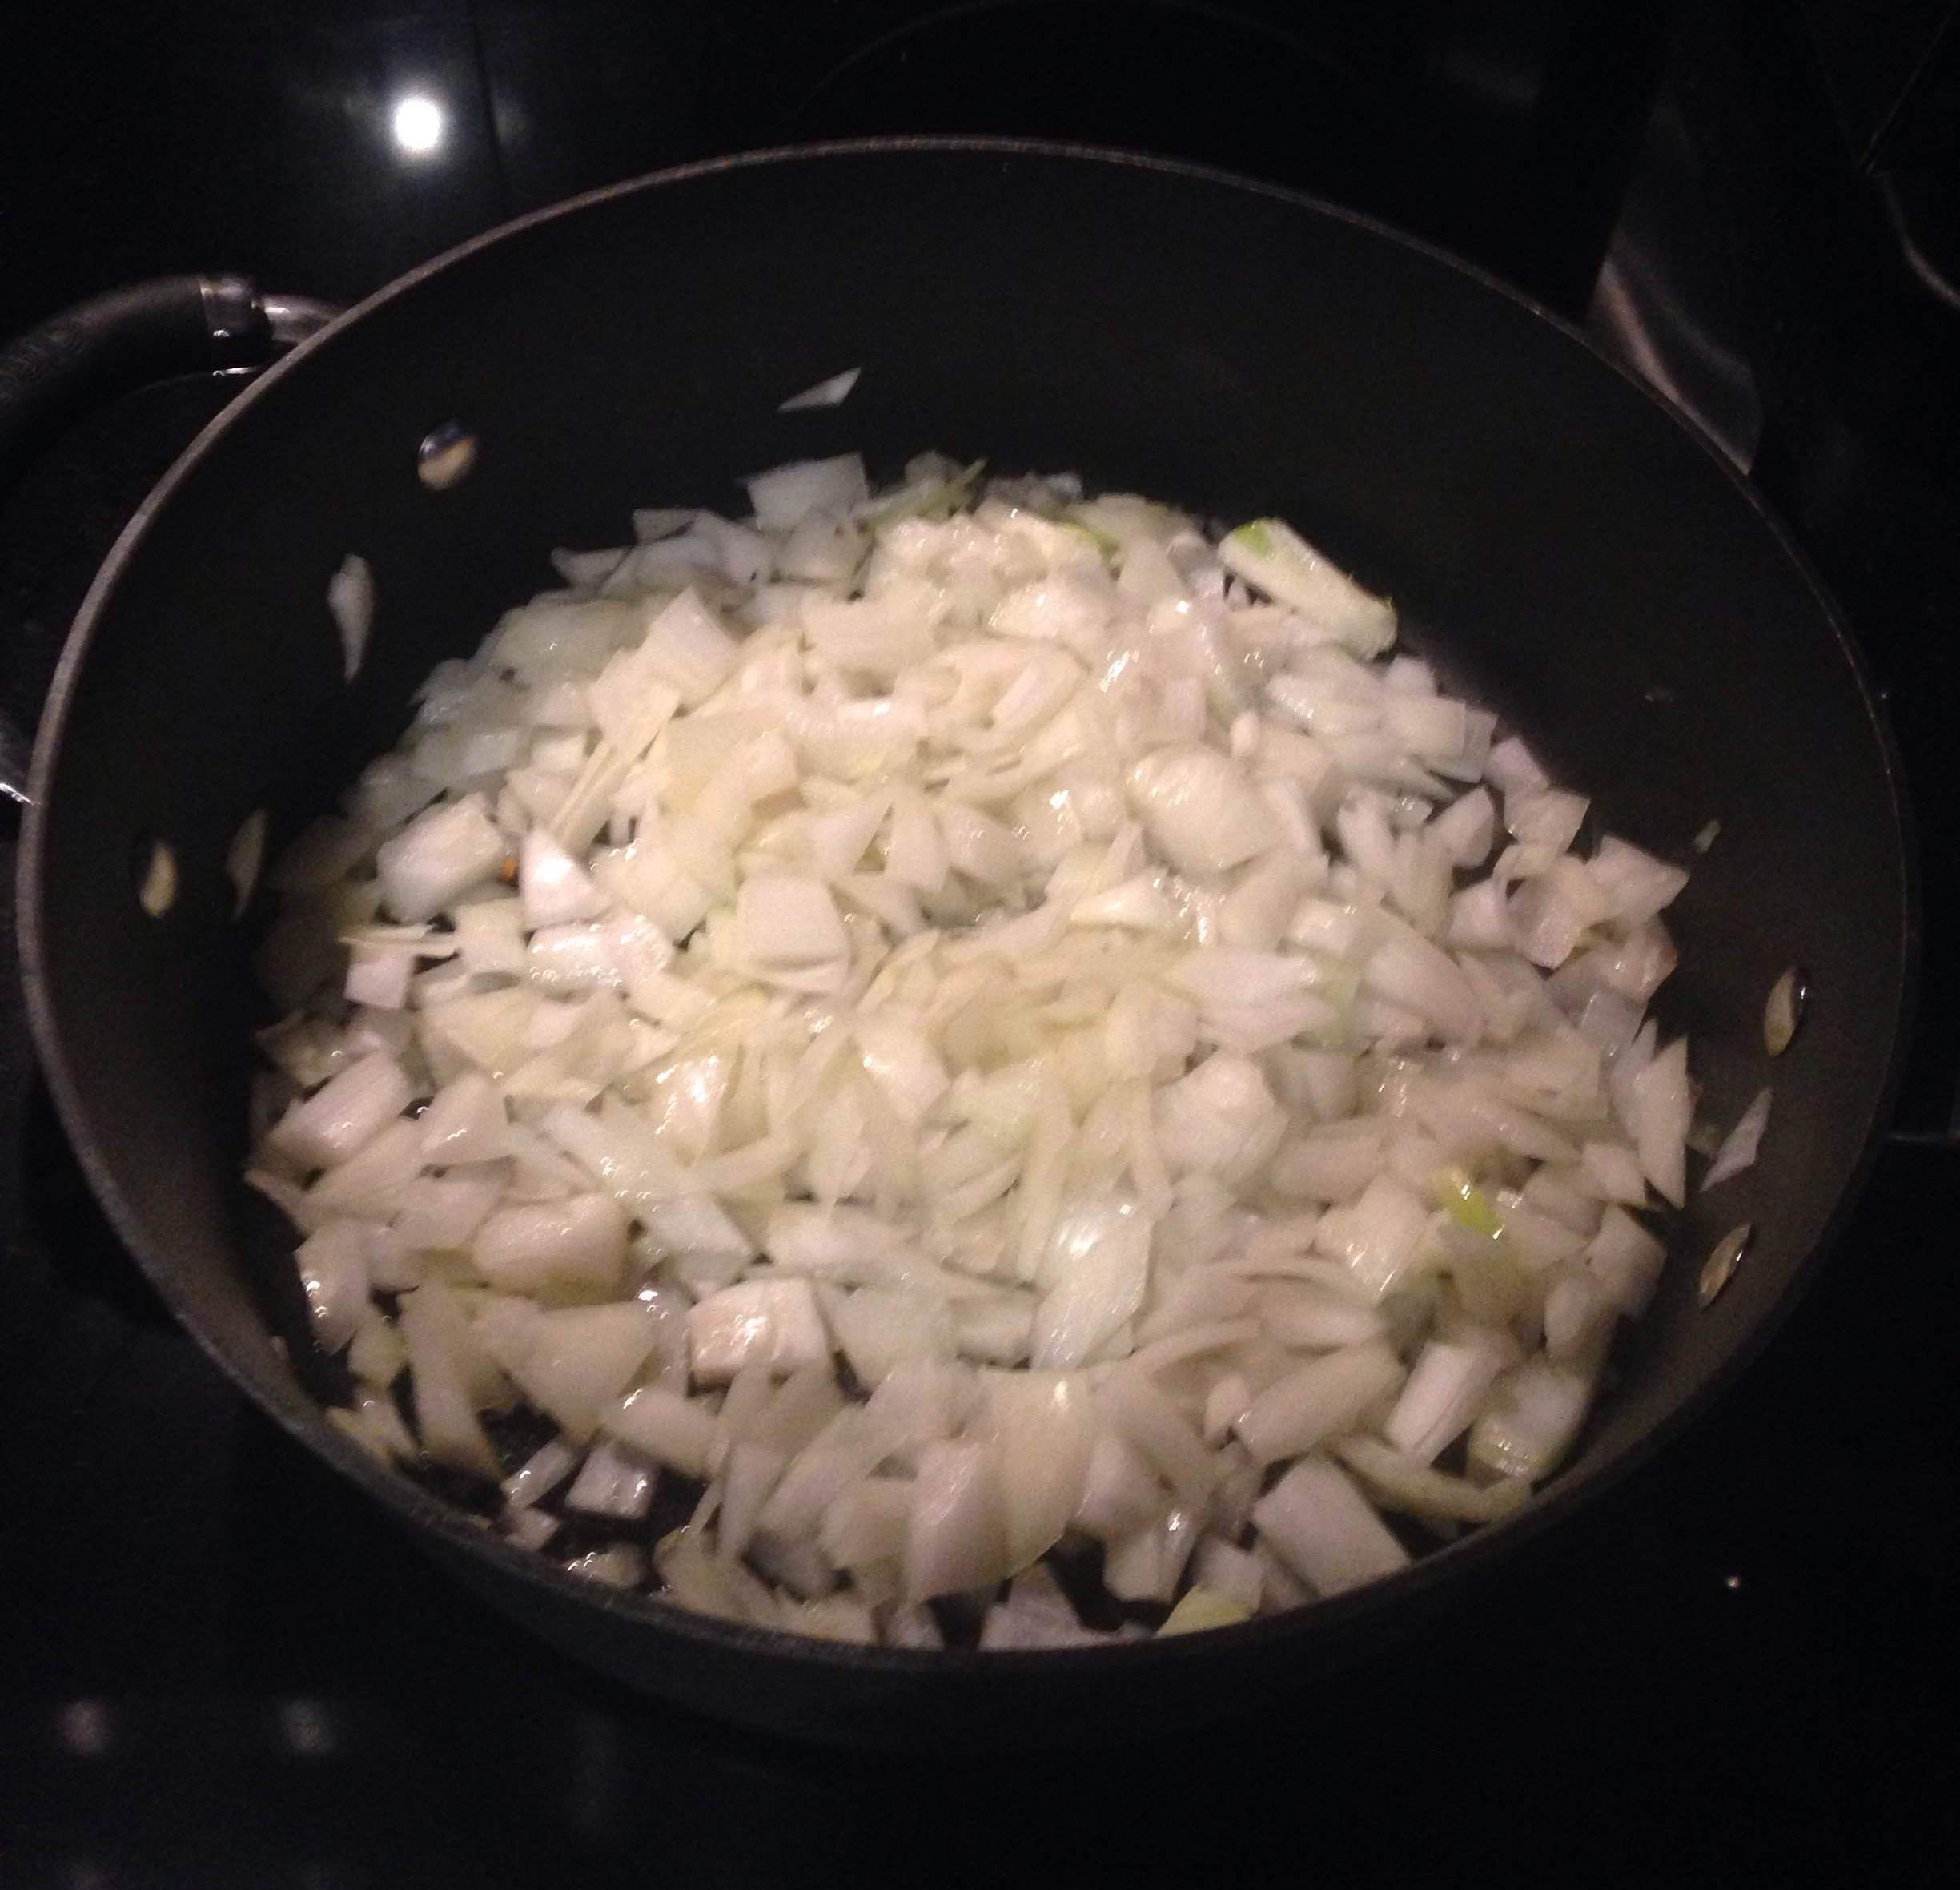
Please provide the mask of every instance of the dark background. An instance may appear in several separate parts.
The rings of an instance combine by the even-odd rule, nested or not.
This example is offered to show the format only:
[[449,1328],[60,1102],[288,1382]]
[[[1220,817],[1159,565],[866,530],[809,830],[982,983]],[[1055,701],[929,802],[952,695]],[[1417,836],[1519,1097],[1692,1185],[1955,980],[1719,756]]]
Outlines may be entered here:
[[[1419,230],[1558,306],[1685,405],[1762,484],[1841,596],[1887,690],[1912,778],[1926,872],[1928,993],[1902,1122],[1841,1254],[1765,1359],[1687,1444],[1529,1557],[1496,1594],[1272,1714],[1206,1729],[1145,1725],[1126,1749],[909,1762],[800,1752],[630,1699],[528,1643],[437,1576],[400,1535],[253,1414],[164,1317],[93,1210],[30,1064],[10,963],[0,1004],[0,1885],[343,1885],[874,1880],[901,1868],[954,1880],[1216,1882],[1283,1872],[1327,1883],[1909,1884],[1952,1880],[1957,1843],[1950,1619],[1956,1586],[1953,1072],[1960,1067],[1954,633],[1960,624],[1960,30],[1934,0],[1788,6],[1504,0],[1218,6],[1078,0],[948,8],[854,0],[801,5],[155,3],[131,14],[84,1],[0,26],[0,334],[117,282],[167,269],[241,269],[268,287],[351,301],[451,243],[561,195],[690,156],[817,136],[926,130],[1046,132],[1195,157],[1310,188]],[[0,504],[0,706],[29,726],[62,629],[118,524],[223,395],[189,381],[139,395],[84,424]],[[392,128],[407,95],[441,112],[435,147],[404,151]]]

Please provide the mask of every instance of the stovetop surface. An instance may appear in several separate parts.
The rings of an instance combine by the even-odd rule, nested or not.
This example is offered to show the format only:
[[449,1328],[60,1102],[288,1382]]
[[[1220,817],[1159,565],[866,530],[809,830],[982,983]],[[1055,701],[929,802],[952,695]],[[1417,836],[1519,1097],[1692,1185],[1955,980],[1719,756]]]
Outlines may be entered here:
[[[632,1698],[540,1647],[453,1586],[388,1522],[252,1412],[165,1314],[95,1211],[31,1063],[10,959],[0,985],[0,1882],[12,1886],[307,1886],[872,1881],[904,1867],[949,1880],[1221,1882],[1285,1870],[1331,1882],[1904,1884],[1950,1880],[1958,1844],[1950,1641],[1960,1438],[1953,1154],[1934,1140],[1888,1148],[1838,1255],[1758,1365],[1686,1441],[1528,1554],[1487,1595],[1271,1711],[1199,1729],[1146,1724],[1125,1747],[902,1759],[798,1749]],[[0,275],[7,326],[119,277],[163,267],[252,266],[277,286],[347,297],[512,210],[677,156],[819,131],[902,129],[893,99],[999,46],[982,35],[910,44],[877,7],[814,9],[832,34],[777,42],[731,71],[761,10],[464,6],[242,10],[220,5],[164,14],[77,66],[88,8],[50,21],[14,69],[12,176],[38,179],[16,215],[38,267]],[[118,525],[220,398],[210,384],[183,382],[137,395],[82,426],[0,509],[0,703],[30,719],[70,613]],[[1592,313],[1605,340],[1664,372],[1746,460],[1761,429],[1748,368],[1643,325],[1673,305],[1721,325],[1705,237],[1668,220],[1666,178],[1648,165],[1628,201]],[[1103,101],[1075,119],[1052,71],[1036,119],[944,127],[1065,131],[1174,149],[1330,188],[1327,163],[1263,131],[1248,143],[1200,74],[1208,116],[1179,144]],[[1878,635],[1929,834],[1950,833],[1960,811],[1937,749],[1953,658],[1884,612]],[[1940,584],[1936,478],[1897,492],[1902,554]],[[72,119],[90,82],[97,111],[127,113],[117,138],[174,151],[154,175]],[[395,107],[412,94],[438,104],[447,142],[420,157],[390,143]],[[179,138],[187,108],[242,116]],[[1841,545],[1821,528],[1809,542],[1829,570]],[[1119,9],[1064,8],[1095,32]],[[1955,1008],[1934,979],[1935,1031]]]

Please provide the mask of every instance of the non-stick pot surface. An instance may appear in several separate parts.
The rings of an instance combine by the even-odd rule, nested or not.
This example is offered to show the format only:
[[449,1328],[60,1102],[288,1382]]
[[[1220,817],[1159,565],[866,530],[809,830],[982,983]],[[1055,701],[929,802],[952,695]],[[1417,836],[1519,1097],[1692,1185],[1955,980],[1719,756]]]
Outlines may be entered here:
[[[24,870],[28,975],[44,1056],[68,1126],[121,1232],[169,1301],[249,1393],[298,1436],[431,1531],[447,1556],[546,1631],[637,1681],[741,1716],[821,1731],[946,1726],[972,1715],[1111,1701],[1122,1673],[1228,1702],[1251,1680],[1296,1673],[1530,1532],[1673,1422],[1750,1347],[1827,1234],[1883,1112],[1909,969],[1909,889],[1889,745],[1828,605],[1747,490],[1683,424],[1549,319],[1460,268],[1366,224],[1282,193],[1166,166],[1034,149],[921,144],[737,160],[624,186],[477,242],[386,292],[267,376],[193,447],[119,545],[81,617],[44,730]],[[790,1643],[592,1590],[490,1540],[333,1434],[271,1340],[264,1288],[286,1262],[239,1233],[251,914],[237,922],[223,860],[239,822],[263,806],[284,839],[401,728],[413,686],[438,658],[467,653],[500,610],[549,581],[546,547],[617,542],[635,503],[738,504],[735,481],[780,459],[858,447],[884,472],[926,445],[1010,468],[1078,468],[1092,484],[1159,493],[1218,517],[1282,513],[1401,606],[1408,642],[1501,711],[1617,833],[1697,867],[1675,915],[1683,962],[1661,1012],[1692,1035],[1709,1113],[1720,1121],[1773,1079],[1776,1121],[1760,1168],[1685,1216],[1668,1279],[1580,1458],[1520,1522],[1459,1544],[1377,1590],[1192,1643],[965,1661]],[[367,663],[350,686],[324,593],[348,552],[370,561],[379,599]],[[1793,961],[1816,994],[1796,1048],[1771,1070],[1759,1040],[1764,995]],[[1749,1259],[1712,1311],[1695,1308],[1693,1257],[1742,1218],[1758,1229]],[[418,442],[454,420],[478,441],[474,471],[447,491],[417,477]],[[159,838],[177,858],[179,897],[160,919],[138,904],[135,870]],[[781,416],[784,396],[846,365],[863,376],[841,410]],[[1705,862],[1687,849],[1710,818],[1722,830]]]

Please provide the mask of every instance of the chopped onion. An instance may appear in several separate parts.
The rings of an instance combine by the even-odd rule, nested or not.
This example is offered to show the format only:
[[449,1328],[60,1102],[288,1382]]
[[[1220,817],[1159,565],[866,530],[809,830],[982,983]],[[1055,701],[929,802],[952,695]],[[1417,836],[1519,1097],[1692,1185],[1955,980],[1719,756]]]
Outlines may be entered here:
[[588,1514],[624,1522],[637,1520],[649,1513],[653,1499],[657,1474],[654,1467],[609,1442],[592,1451],[563,1498],[566,1508]]
[[1345,1262],[1358,1288],[1371,1300],[1378,1301],[1395,1288],[1415,1261],[1428,1227],[1428,1209],[1412,1188],[1388,1176],[1377,1173],[1351,1206],[1331,1209],[1320,1222],[1315,1240],[1318,1249]]
[[1596,857],[1588,864],[1589,873],[1606,898],[1612,916],[1630,925],[1652,918],[1673,902],[1688,882],[1686,871],[1668,865],[1610,834],[1602,839]]
[[637,1381],[657,1342],[657,1317],[638,1301],[547,1310],[498,1337],[480,1324],[480,1331],[530,1403],[558,1422],[568,1437],[581,1442],[590,1438],[604,1410]]
[[468,1353],[470,1344],[463,1314],[446,1289],[432,1282],[402,1297],[398,1322],[408,1352],[417,1428],[424,1451],[436,1462],[492,1479],[501,1474],[496,1456],[477,1418],[468,1381]]
[[1213,1535],[1198,1544],[1192,1565],[1196,1584],[1240,1608],[1247,1616],[1259,1611],[1263,1585],[1259,1561],[1253,1552],[1236,1548]]
[[479,1227],[501,1197],[506,1184],[501,1173],[479,1168],[452,1175],[421,1176],[406,1185],[392,1225],[395,1236],[411,1249],[453,1251],[466,1249]]
[[495,1285],[520,1291],[562,1285],[602,1291],[616,1284],[625,1256],[627,1232],[626,1219],[610,1196],[585,1193],[565,1200],[500,1208],[481,1224],[472,1245],[472,1258],[479,1272]]
[[571,921],[597,918],[605,913],[609,903],[584,871],[547,831],[536,828],[525,835],[520,851],[518,875],[523,924],[528,929],[560,925]]
[[833,408],[844,403],[861,376],[862,369],[853,367],[828,377],[779,404],[777,412],[785,413],[816,408]]
[[[287,1019],[263,1034],[251,1183],[291,1218],[315,1331],[357,1385],[335,1426],[381,1458],[504,1477],[481,1415],[520,1403],[556,1433],[491,1502],[504,1537],[548,1551],[576,1512],[579,1570],[747,1623],[848,1641],[936,1645],[926,1599],[968,1597],[987,1649],[1111,1639],[1082,1626],[1043,1558],[1092,1539],[1111,1596],[1173,1609],[1169,1631],[1297,1604],[1394,1570],[1407,1558],[1376,1512],[1400,1511],[1440,1537],[1508,1514],[1572,1446],[1615,1333],[1653,1293],[1665,1249],[1627,1210],[1681,1196],[1693,1092],[1685,1054],[1643,1015],[1676,958],[1662,916],[1685,875],[1610,834],[1578,850],[1591,807],[1394,641],[1396,616],[1279,520],[1254,520],[1215,543],[1175,510],[1061,476],[1004,480],[926,454],[880,494],[849,453],[773,468],[747,482],[749,517],[689,506],[637,513],[631,545],[552,554],[561,580],[426,679],[407,733],[267,875],[287,900],[259,961]],[[659,1476],[703,1481],[691,1521],[644,1552]],[[1767,1096],[1738,1123],[1709,1180],[1753,1156]],[[785,404],[792,411],[842,400],[855,370]],[[350,560],[333,610],[372,614]],[[413,1434],[384,1396],[408,1369]]]
[[1520,1508],[1528,1494],[1528,1484],[1508,1480],[1484,1486],[1437,1471],[1375,1439],[1362,1435],[1341,1439],[1334,1447],[1340,1459],[1383,1506],[1425,1518],[1483,1523],[1496,1521]]
[[1158,749],[1135,764],[1127,779],[1131,800],[1150,836],[1171,863],[1180,871],[1194,874],[1224,871],[1265,850],[1279,839],[1268,806],[1239,770],[1218,750],[1195,742]]
[[904,1556],[904,1593],[911,1602],[974,1590],[999,1580],[1007,1565],[1004,1514],[996,1458],[990,1446],[979,1442],[941,1442],[929,1446],[922,1455],[914,1488]]
[[1600,1229],[1585,1251],[1584,1262],[1618,1310],[1628,1317],[1638,1317],[1645,1310],[1660,1277],[1666,1257],[1663,1244],[1620,1208],[1608,1208]]
[[1757,1093],[1719,1148],[1701,1185],[1705,1191],[1753,1165],[1769,1117],[1773,1092],[1766,1086]]
[[702,1405],[655,1386],[641,1386],[607,1410],[600,1420],[604,1429],[647,1456],[687,1476],[699,1476],[704,1472],[714,1431],[714,1419]]
[[747,490],[759,526],[766,532],[790,531],[811,513],[821,510],[839,516],[865,501],[869,490],[862,460],[854,453],[828,459],[800,462],[776,468],[748,481]]
[[1685,1196],[1685,1162],[1686,1140],[1693,1114],[1694,1097],[1687,1069],[1685,1040],[1677,1040],[1656,1056],[1633,1080],[1632,1088],[1637,1150],[1643,1172],[1658,1193],[1677,1208],[1684,1204]]
[[1301,613],[1314,631],[1339,641],[1364,657],[1377,656],[1395,640],[1396,614],[1385,601],[1372,595],[1335,569],[1283,521],[1265,518],[1238,528],[1220,543],[1219,555],[1227,569],[1274,598]]
[[314,1337],[329,1353],[339,1352],[352,1340],[367,1310],[369,1286],[364,1230],[351,1221],[330,1221],[310,1236],[298,1249],[295,1260],[307,1299]]
[[1472,1466],[1492,1473],[1534,1481],[1547,1476],[1567,1454],[1581,1428],[1592,1396],[1592,1381],[1580,1372],[1534,1359],[1521,1365],[1500,1381],[1472,1431],[1468,1454]]
[[1400,1385],[1404,1370],[1389,1347],[1377,1342],[1331,1352],[1296,1369],[1262,1390],[1236,1420],[1234,1428],[1259,1465],[1264,1466],[1299,1456],[1351,1428],[1365,1412]]
[[1409,1558],[1354,1483],[1338,1467],[1320,1457],[1304,1457],[1292,1466],[1253,1508],[1253,1520],[1262,1539],[1320,1596],[1331,1595],[1397,1571]]
[[1059,1541],[1075,1515],[1086,1486],[1094,1424],[1080,1379],[1066,1374],[1034,1371],[989,1375],[984,1423],[1001,1466],[1007,1560],[1014,1569],[1025,1568]]
[[400,1115],[412,1097],[413,1087],[393,1057],[377,1052],[331,1077],[313,1096],[292,1105],[267,1136],[268,1146],[301,1168],[328,1168],[348,1160]]
[[1515,1347],[1504,1335],[1480,1328],[1450,1340],[1435,1339],[1425,1345],[1383,1429],[1388,1441],[1416,1462],[1428,1466],[1468,1426],[1499,1373],[1515,1355]]
[[1138,1452],[1114,1431],[1104,1430],[1095,1437],[1085,1463],[1081,1493],[1072,1519],[1074,1525],[1090,1534],[1108,1540],[1127,1535],[1167,1510],[1171,1499]]
[[396,919],[412,924],[429,919],[472,887],[495,876],[508,854],[504,834],[489,818],[480,797],[472,796],[440,805],[420,815],[393,838],[382,843],[375,859],[384,906]]
[[504,1479],[502,1486],[508,1504],[513,1510],[522,1510],[534,1505],[564,1482],[578,1468],[579,1454],[561,1440],[553,1438],[540,1447],[519,1470]]
[[1588,1141],[1580,1148],[1581,1163],[1589,1182],[1606,1200],[1632,1206],[1643,1205],[1646,1197],[1645,1181],[1637,1152],[1619,1143]]
[[1184,1503],[1202,1510],[1219,1476],[1219,1463],[1199,1437],[1166,1398],[1146,1381],[1131,1374],[1111,1379],[1102,1389],[1101,1400],[1130,1442],[1175,1489]]
[[812,1288],[805,1280],[753,1280],[728,1287],[700,1301],[688,1315],[692,1375],[698,1385],[728,1383],[751,1358],[762,1358],[773,1372],[785,1374],[800,1366],[828,1361],[830,1345]]
[[371,568],[363,557],[349,553],[329,581],[326,599],[340,636],[344,679],[351,682],[362,666],[371,629],[375,602],[375,589]]

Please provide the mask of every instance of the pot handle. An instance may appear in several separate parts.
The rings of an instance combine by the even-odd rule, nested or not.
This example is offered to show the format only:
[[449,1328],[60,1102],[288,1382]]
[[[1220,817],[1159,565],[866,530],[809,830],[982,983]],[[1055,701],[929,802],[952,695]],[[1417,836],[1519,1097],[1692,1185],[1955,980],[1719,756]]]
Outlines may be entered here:
[[[0,495],[66,428],[93,409],[143,384],[187,373],[249,376],[332,320],[338,309],[309,298],[263,295],[249,280],[234,275],[184,275],[155,279],[106,292],[61,312],[0,350]],[[0,718],[0,800],[25,805],[31,742]]]

